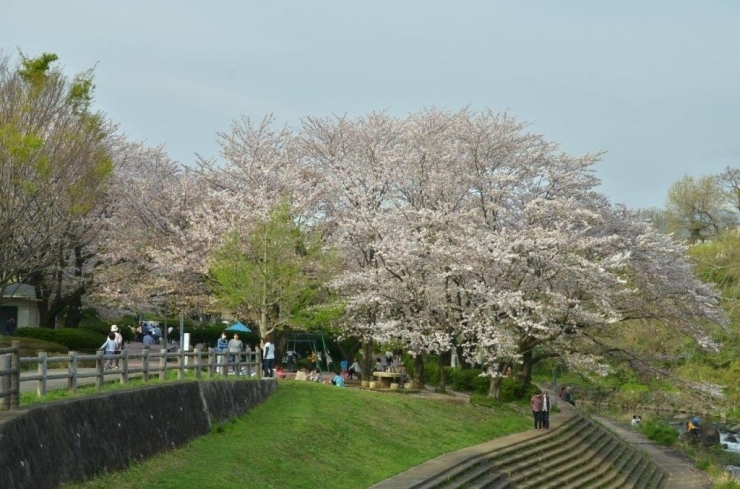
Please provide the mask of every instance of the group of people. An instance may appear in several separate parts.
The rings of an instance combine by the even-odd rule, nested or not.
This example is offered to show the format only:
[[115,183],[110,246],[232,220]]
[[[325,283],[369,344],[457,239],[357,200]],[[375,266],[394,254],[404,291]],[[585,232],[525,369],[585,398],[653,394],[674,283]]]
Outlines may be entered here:
[[534,419],[534,429],[549,429],[549,414],[551,410],[551,403],[549,395],[545,390],[532,396],[530,404]]
[[[233,338],[229,339],[225,330],[223,331],[216,344],[217,362],[220,366],[218,368],[218,373],[223,374],[226,368],[224,366],[227,362],[232,366],[230,370],[225,371],[230,374],[235,374],[237,367],[236,365],[237,357],[241,358],[242,353],[246,353],[251,357],[252,348],[241,340],[238,333],[233,333]],[[264,377],[274,377],[275,373],[273,369],[275,356],[275,347],[272,343],[269,337],[261,351],[262,355],[262,364],[261,366]],[[249,375],[255,375],[251,370],[250,364],[248,361],[239,373]],[[260,347],[256,344],[253,351],[260,354]]]
[[572,396],[571,387],[562,387],[558,394],[559,398],[575,407],[575,401]]
[[155,344],[160,344],[163,337],[161,329],[158,324],[152,324],[147,321],[143,321],[135,328],[131,326],[132,329],[134,329],[135,341],[141,342],[146,346],[151,346]]

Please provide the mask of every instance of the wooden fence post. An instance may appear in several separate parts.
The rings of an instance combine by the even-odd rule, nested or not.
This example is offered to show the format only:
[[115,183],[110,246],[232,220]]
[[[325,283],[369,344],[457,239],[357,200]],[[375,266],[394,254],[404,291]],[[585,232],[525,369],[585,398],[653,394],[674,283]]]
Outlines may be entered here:
[[144,348],[142,352],[144,356],[142,360],[143,368],[143,379],[145,383],[149,383],[149,367],[150,351],[148,348]]
[[69,352],[68,377],[68,388],[71,393],[76,393],[77,389],[77,352]]
[[[11,369],[11,354],[4,354],[0,356],[0,370],[4,370],[6,371]],[[8,373],[0,376],[0,389],[4,391],[10,391],[10,374]],[[0,406],[2,411],[8,411],[11,409],[10,394],[3,396]]]
[[166,380],[167,360],[167,350],[165,349],[160,349],[160,369],[159,376],[160,380]]
[[10,398],[11,410],[19,410],[20,392],[20,341],[11,341],[11,347],[13,348],[13,352],[11,355],[11,369],[13,369],[10,379],[11,379],[10,384],[11,394]]
[[40,397],[44,397],[47,392],[47,377],[48,365],[47,360],[48,356],[47,352],[39,352],[38,355],[39,358],[37,368],[37,372],[40,378],[37,382],[37,395]]
[[215,363],[214,348],[210,347],[209,349],[208,347],[208,376],[209,378],[213,378],[215,373]]
[[128,351],[124,349],[120,353],[119,355],[122,356],[122,362],[123,364],[121,372],[121,376],[120,380],[121,384],[125,385],[129,382],[128,369],[128,364],[129,360],[128,355]]
[[97,372],[96,381],[96,389],[100,391],[103,387],[105,382],[105,378],[104,355],[103,351],[98,350],[96,353],[96,368]]
[[198,347],[194,349],[195,355],[195,373],[196,379],[200,379],[201,377],[201,368],[202,364],[201,359],[201,349]]
[[183,348],[179,348],[179,356],[178,361],[179,359],[178,374],[178,379],[181,380],[184,378],[184,368],[185,352]]

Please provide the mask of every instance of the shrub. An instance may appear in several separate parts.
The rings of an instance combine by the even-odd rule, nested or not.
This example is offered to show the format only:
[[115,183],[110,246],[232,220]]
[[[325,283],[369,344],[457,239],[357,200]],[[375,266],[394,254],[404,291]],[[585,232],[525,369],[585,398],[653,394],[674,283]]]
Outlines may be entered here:
[[663,421],[657,420],[649,420],[640,424],[640,430],[644,435],[662,445],[671,446],[678,440],[679,434],[675,429]]
[[56,343],[65,346],[72,351],[95,351],[105,342],[105,334],[86,328],[66,328],[54,330],[45,328],[30,328],[26,327],[17,329],[16,336],[27,338],[31,338]]
[[467,370],[457,369],[455,370],[451,369],[446,372],[451,384],[453,391],[470,392],[475,394],[484,395],[488,394],[490,383],[490,377],[481,377],[482,369],[465,369]]

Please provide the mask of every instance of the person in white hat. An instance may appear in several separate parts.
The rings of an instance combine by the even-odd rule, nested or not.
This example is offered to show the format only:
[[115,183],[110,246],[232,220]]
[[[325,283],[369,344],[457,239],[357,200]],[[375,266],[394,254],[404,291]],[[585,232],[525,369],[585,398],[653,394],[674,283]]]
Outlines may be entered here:
[[116,348],[114,354],[116,356],[115,363],[115,368],[118,369],[120,368],[119,363],[119,358],[121,354],[121,351],[123,347],[123,340],[122,336],[119,332],[119,328],[115,324],[111,326],[111,330],[115,335]]

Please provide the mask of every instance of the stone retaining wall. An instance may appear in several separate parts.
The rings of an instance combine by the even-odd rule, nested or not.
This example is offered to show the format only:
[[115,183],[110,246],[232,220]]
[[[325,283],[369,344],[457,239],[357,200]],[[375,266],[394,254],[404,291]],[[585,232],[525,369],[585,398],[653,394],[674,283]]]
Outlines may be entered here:
[[143,460],[163,451],[180,446],[197,437],[210,433],[212,425],[243,414],[269,397],[278,385],[274,380],[240,381],[179,382],[50,403],[15,412],[0,423],[0,489],[51,489],[66,481],[87,479],[101,472],[124,469],[132,460]]

